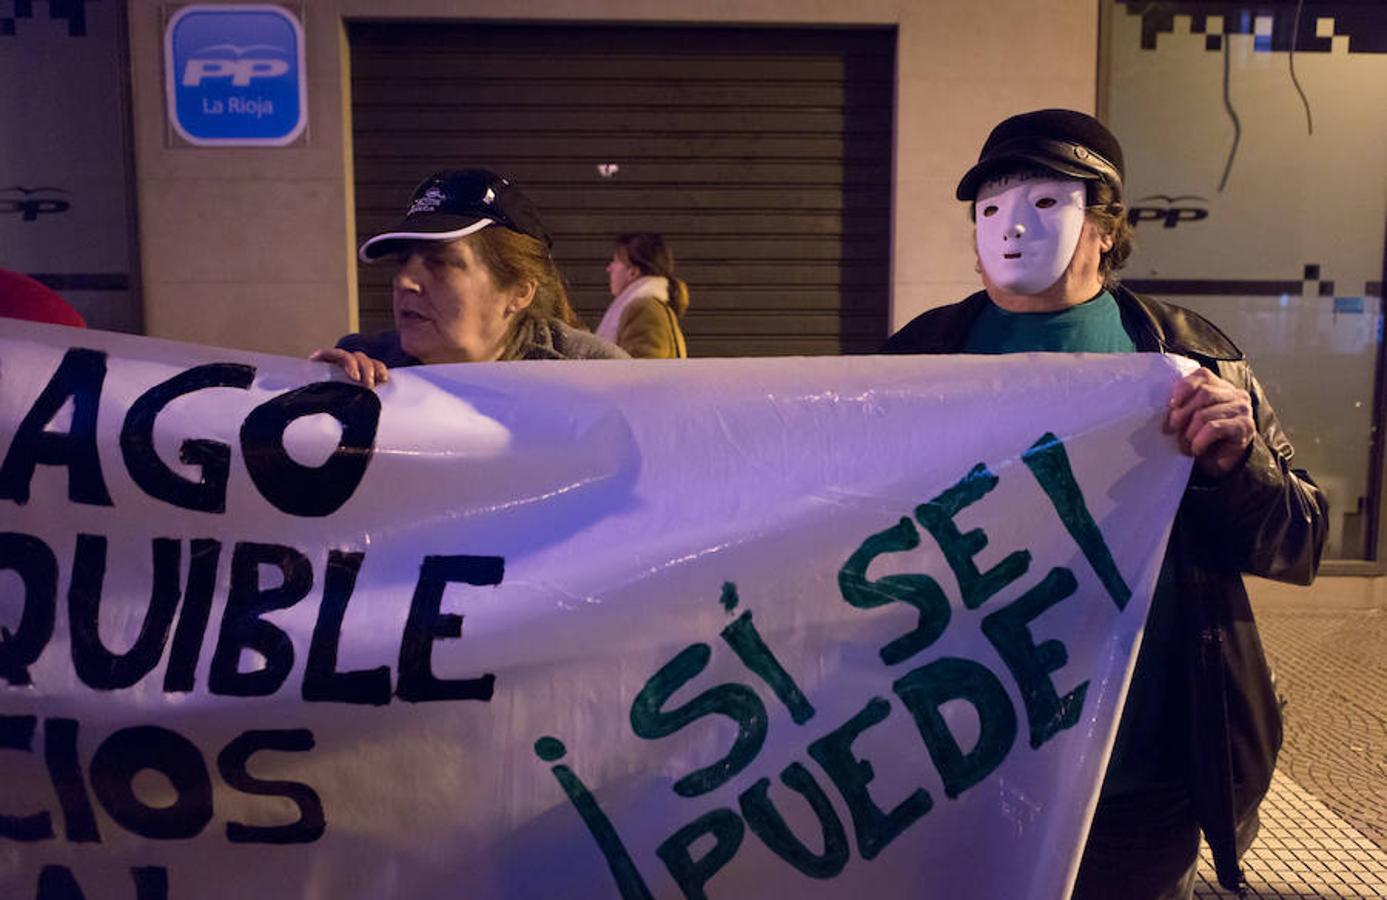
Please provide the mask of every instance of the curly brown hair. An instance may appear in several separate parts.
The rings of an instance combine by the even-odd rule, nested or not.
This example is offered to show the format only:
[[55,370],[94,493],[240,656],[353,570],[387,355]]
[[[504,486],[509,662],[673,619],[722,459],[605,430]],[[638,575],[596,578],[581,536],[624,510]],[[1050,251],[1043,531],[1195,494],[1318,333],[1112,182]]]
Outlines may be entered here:
[[1088,182],[1086,197],[1087,204],[1086,215],[1095,225],[1101,235],[1111,237],[1113,245],[1100,255],[1099,272],[1105,288],[1112,289],[1118,282],[1117,271],[1125,265],[1134,248],[1134,230],[1129,219],[1129,215],[1120,191],[1107,181],[1098,180]]

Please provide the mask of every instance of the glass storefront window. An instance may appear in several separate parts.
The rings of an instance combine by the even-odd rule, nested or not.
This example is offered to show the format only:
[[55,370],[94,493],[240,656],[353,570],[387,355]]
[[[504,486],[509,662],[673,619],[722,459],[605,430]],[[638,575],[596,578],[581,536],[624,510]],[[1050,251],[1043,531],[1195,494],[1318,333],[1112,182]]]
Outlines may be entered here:
[[1136,224],[1137,248],[1123,275],[1128,287],[1193,309],[1211,319],[1246,352],[1296,450],[1295,464],[1310,471],[1332,504],[1327,558],[1358,560],[1377,558],[1379,375],[1382,365],[1384,247],[1387,242],[1387,4],[1375,2],[1148,2],[1104,0],[1100,116],[1119,138],[1126,154],[1126,196]]

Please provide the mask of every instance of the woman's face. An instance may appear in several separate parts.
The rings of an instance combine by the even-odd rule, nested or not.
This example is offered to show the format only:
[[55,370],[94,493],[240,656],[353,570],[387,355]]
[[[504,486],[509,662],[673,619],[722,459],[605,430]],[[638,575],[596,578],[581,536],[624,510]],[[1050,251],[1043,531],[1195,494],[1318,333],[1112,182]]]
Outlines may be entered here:
[[392,283],[392,298],[395,321],[404,351],[426,363],[493,361],[503,352],[509,326],[515,315],[529,305],[534,295],[533,285],[523,284],[511,289],[498,288],[492,274],[475,255],[469,236],[447,242],[419,243],[400,253],[399,266]]
[[609,288],[613,297],[617,296],[632,282],[641,277],[640,271],[626,259],[623,249],[618,246],[613,253],[612,260],[608,263],[606,270],[609,276]]

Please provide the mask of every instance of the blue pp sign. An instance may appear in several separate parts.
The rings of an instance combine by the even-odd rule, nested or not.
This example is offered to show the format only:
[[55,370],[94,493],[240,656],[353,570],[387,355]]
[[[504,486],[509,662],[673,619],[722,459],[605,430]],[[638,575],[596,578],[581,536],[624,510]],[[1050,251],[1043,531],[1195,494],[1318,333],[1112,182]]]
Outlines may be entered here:
[[169,21],[165,35],[166,81],[169,115],[175,131],[188,142],[202,146],[283,146],[295,140],[303,131],[307,118],[302,24],[287,10],[273,5],[193,5],[178,10]]

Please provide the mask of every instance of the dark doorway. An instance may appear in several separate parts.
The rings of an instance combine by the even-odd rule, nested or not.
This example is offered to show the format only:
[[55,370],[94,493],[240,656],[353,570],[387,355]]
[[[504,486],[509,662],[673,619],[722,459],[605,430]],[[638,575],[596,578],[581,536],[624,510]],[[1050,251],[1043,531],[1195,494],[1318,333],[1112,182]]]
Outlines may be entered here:
[[[594,326],[610,299],[604,270],[617,232],[662,231],[675,252],[678,274],[690,284],[692,302],[685,327],[692,356],[831,354],[874,351],[888,328],[895,33],[893,29],[528,26],[443,23],[358,22],[349,24],[357,231],[362,237],[395,223],[415,183],[435,169],[480,165],[505,173],[532,195],[556,239],[554,251],[584,320]],[[390,327],[389,267],[360,267],[360,323],[366,332]]]

